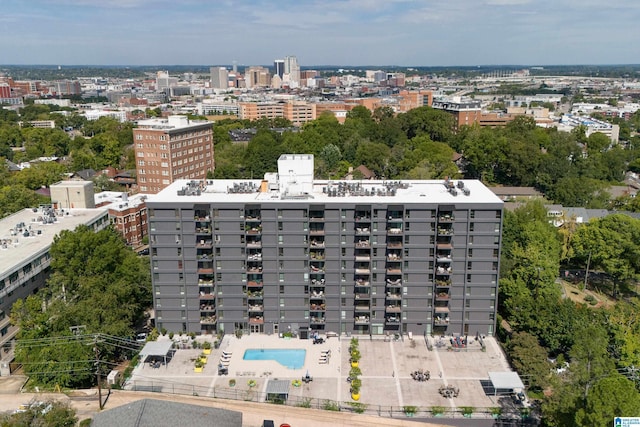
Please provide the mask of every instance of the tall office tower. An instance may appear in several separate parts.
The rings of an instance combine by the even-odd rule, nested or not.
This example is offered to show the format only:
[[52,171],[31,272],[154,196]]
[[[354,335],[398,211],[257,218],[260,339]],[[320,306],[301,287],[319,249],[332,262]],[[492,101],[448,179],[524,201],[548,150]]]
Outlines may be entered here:
[[170,77],[169,72],[167,71],[158,71],[156,79],[156,91],[160,92],[171,87],[172,86],[177,85],[178,79],[174,77]]
[[422,180],[408,181],[337,181],[313,180],[313,155],[289,154],[279,157],[277,173],[267,173],[263,180],[178,181],[148,200],[153,292],[157,327],[173,331],[212,333],[219,331],[276,334],[283,331],[317,331],[379,335],[388,333],[488,335],[495,334],[503,202],[479,181]]
[[211,67],[210,69],[211,81],[211,87],[217,89],[226,89],[230,86],[228,85],[229,75],[228,70],[224,67]]
[[138,122],[138,126],[133,131],[137,178],[140,191],[146,193],[157,193],[177,179],[205,179],[207,172],[214,170],[214,148],[212,127],[214,123],[204,120],[190,120],[185,116],[177,115],[166,118],[143,120]]
[[259,66],[252,66],[245,69],[245,82],[247,88],[264,87],[269,87],[271,83],[271,76],[268,68],[263,67]]
[[294,85],[300,84],[300,69],[299,65],[295,56],[286,56],[284,60],[284,70],[283,81],[296,84]]
[[274,67],[275,71],[274,72],[274,76],[277,75],[282,79],[283,77],[285,63],[284,65],[284,60],[280,59],[276,59],[275,61],[274,59]]

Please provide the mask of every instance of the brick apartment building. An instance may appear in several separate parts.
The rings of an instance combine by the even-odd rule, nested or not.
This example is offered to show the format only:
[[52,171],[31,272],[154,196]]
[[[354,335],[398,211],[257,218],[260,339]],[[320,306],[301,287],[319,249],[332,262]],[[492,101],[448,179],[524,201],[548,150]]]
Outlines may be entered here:
[[177,179],[205,179],[208,171],[213,171],[215,166],[214,160],[213,123],[205,120],[199,121],[190,120],[185,116],[171,116],[167,118],[143,120],[138,122],[138,126],[133,131],[137,178],[139,188],[142,193],[157,193]]

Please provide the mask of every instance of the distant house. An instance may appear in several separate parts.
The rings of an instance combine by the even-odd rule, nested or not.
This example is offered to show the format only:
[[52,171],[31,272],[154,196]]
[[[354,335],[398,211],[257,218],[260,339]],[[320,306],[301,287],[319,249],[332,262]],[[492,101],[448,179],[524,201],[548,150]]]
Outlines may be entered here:
[[72,175],[72,179],[90,180],[96,175],[96,171],[90,168],[89,169],[85,169],[78,171],[77,171]]
[[370,179],[375,179],[375,173],[365,166],[364,165],[360,165],[354,170],[357,171],[362,175],[363,179],[372,180]]

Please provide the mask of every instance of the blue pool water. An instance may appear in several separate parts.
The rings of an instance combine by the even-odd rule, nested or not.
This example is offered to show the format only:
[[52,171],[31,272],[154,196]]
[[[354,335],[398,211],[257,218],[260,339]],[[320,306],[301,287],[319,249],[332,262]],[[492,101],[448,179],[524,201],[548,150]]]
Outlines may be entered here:
[[302,349],[247,349],[244,354],[243,359],[246,360],[273,360],[290,369],[299,369],[303,367],[306,354],[306,350]]

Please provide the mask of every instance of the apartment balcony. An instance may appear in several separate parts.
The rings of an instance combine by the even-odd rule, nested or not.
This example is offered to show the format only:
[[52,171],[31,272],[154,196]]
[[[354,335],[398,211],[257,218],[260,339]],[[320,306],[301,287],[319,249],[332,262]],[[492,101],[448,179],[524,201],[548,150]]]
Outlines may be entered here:
[[310,317],[310,323],[313,324],[324,324],[325,322],[325,317],[321,316],[314,316]]
[[367,267],[361,266],[355,268],[355,273],[361,275],[369,275],[370,273],[370,269]]
[[262,246],[261,240],[247,240],[246,245],[247,248],[261,248]]
[[326,298],[324,292],[323,288],[321,289],[315,288],[310,290],[309,295],[311,301],[325,301]]
[[357,325],[368,325],[370,322],[370,317],[368,316],[356,316],[354,319],[354,323]]
[[252,313],[253,312],[263,312],[264,310],[264,306],[262,305],[249,305],[248,308],[248,312]]
[[371,229],[367,227],[357,227],[355,230],[355,235],[358,236],[365,236],[370,235],[371,231]]
[[324,251],[322,250],[318,250],[320,251],[313,251],[309,253],[310,260],[315,261],[324,261],[325,257]]
[[195,217],[194,215],[194,221],[197,222],[203,223],[207,223],[211,222],[211,217],[210,219],[209,215],[200,216],[196,215]]
[[199,265],[197,272],[199,274],[213,274],[214,271],[212,266],[204,266],[200,267]]
[[398,275],[402,273],[402,269],[397,266],[393,265],[389,266],[388,266],[386,270],[387,274],[394,275]]
[[201,301],[210,301],[215,299],[215,295],[213,292],[209,292],[204,290],[200,290],[199,294],[199,298]]
[[400,316],[394,315],[390,315],[392,316],[385,316],[385,323],[388,324],[400,324],[401,321]]
[[401,249],[403,246],[403,244],[401,240],[388,240],[387,243],[387,248],[390,249]]
[[311,273],[320,274],[324,274],[325,270],[323,265],[310,265],[310,271]]
[[322,214],[318,213],[316,214],[312,214],[310,213],[309,217],[309,221],[312,222],[321,222],[325,221],[325,218],[323,212]]
[[435,271],[435,274],[441,276],[447,276],[451,275],[452,271],[452,269],[449,265],[449,267],[442,266],[438,266]]
[[449,315],[447,314],[451,311],[450,310],[448,306],[440,305],[434,307],[434,312],[437,314],[444,314]]
[[441,223],[449,223],[454,221],[455,219],[454,215],[451,213],[443,213],[438,216],[438,222]]
[[322,228],[310,228],[309,230],[309,234],[313,236],[323,235],[325,234],[325,230]]
[[395,228],[388,228],[387,230],[387,234],[390,235],[401,235],[403,231],[402,228],[397,228],[393,227]]
[[438,301],[449,301],[450,297],[450,294],[447,292],[442,291],[444,292],[438,292],[435,297],[435,300]]
[[260,226],[249,226],[248,224],[245,230],[245,231],[247,235],[261,235],[262,231],[262,227]]
[[387,222],[390,223],[399,223],[403,222],[403,220],[402,216],[391,215],[393,216],[387,216]]
[[255,213],[251,213],[245,212],[245,222],[260,222],[261,220],[261,216]]
[[366,304],[355,304],[354,307],[354,312],[360,313],[364,312],[368,312],[367,313],[371,311],[371,308],[369,304],[368,303]]
[[440,264],[447,263],[451,263],[452,261],[451,254],[445,255],[438,254],[437,257],[437,263]]
[[437,241],[436,244],[436,248],[439,250],[449,250],[453,249],[453,246],[450,240],[443,240],[441,241]]
[[201,316],[201,318],[200,323],[203,325],[212,325],[216,323],[216,319],[217,320],[215,315],[212,315],[208,316]]
[[435,281],[435,284],[437,288],[446,288],[450,287],[452,282],[451,281],[450,279],[440,279]]
[[325,279],[323,278],[317,278],[313,277],[315,278],[311,278],[310,282],[312,287],[323,287],[324,289],[325,283]]
[[386,281],[386,286],[390,288],[398,287],[402,286],[402,279],[400,278],[387,278]]
[[208,313],[207,316],[210,313],[215,313],[216,309],[216,306],[212,304],[201,303],[200,306],[201,316],[203,312],[204,313]]
[[371,257],[369,253],[363,254],[365,253],[356,253],[355,257],[355,261],[358,262],[369,262],[371,259]]
[[391,252],[387,254],[387,260],[390,261],[400,261],[402,260],[402,256],[400,252]]
[[356,287],[368,287],[370,284],[371,283],[367,280],[363,278],[357,278],[354,283]]
[[201,240],[196,243],[196,248],[201,249],[209,249],[213,247],[213,241],[211,240]]
[[360,239],[355,242],[355,247],[359,249],[366,249],[370,248],[370,241],[367,239]]
[[202,287],[203,286],[209,287],[214,285],[214,281],[213,278],[205,277],[199,278],[198,285]]
[[450,318],[447,316],[435,316],[433,320],[435,325],[448,325],[450,321]]
[[443,236],[451,236],[455,233],[454,232],[453,228],[450,228],[438,227],[437,231],[438,235]]
[[371,221],[371,216],[369,213],[363,214],[359,214],[357,212],[354,218],[355,222],[360,223],[370,223]]
[[263,283],[262,281],[250,280],[247,283],[247,287],[250,288],[261,288],[263,287]]
[[196,226],[195,231],[197,235],[210,235],[212,231],[211,227],[204,226],[206,227],[197,227]]
[[264,324],[264,320],[263,316],[252,316],[248,318],[249,324]]
[[252,253],[249,253],[247,256],[247,261],[262,261],[262,252],[256,252]]
[[399,313],[402,311],[402,307],[399,305],[394,304],[390,304],[385,306],[385,312],[388,313]]
[[256,292],[247,292],[247,297],[248,301],[262,301],[264,297],[262,291],[258,291]]
[[311,303],[310,306],[310,311],[322,312],[326,311],[326,305],[323,303],[318,304],[316,303]]
[[364,301],[367,300],[367,301],[371,299],[371,294],[367,292],[357,292],[356,290],[356,292],[354,295],[355,300],[360,300]]
[[246,272],[252,274],[261,274],[263,269],[261,265],[250,265],[248,266],[247,267]]
[[402,296],[400,293],[392,292],[387,292],[386,295],[386,299],[389,300],[401,300]]
[[325,243],[324,240],[311,239],[309,246],[312,248],[323,248],[325,247]]

